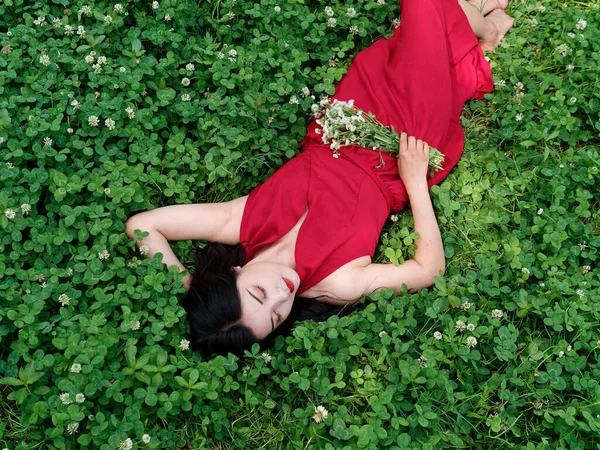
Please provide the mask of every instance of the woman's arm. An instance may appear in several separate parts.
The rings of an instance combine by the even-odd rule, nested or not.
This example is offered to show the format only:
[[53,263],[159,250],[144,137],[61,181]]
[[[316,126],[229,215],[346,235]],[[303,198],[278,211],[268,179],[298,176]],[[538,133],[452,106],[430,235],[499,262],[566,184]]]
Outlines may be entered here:
[[426,177],[428,168],[429,154],[429,146],[421,141],[402,133],[398,163],[400,176],[405,185],[409,198],[414,220],[415,231],[419,233],[419,238],[416,242],[417,247],[413,259],[408,261],[397,267],[390,264],[369,264],[363,267],[357,268],[355,290],[364,294],[369,294],[378,289],[388,287],[400,292],[404,283],[412,291],[429,286],[433,283],[434,277],[445,271],[445,261],[444,250],[439,229],[429,194]]
[[[182,271],[187,270],[173,252],[168,241],[173,240],[202,240],[232,245],[240,243],[240,231],[241,221],[247,197],[243,197],[232,201],[223,203],[207,204],[176,205],[159,208],[137,214],[128,219],[126,223],[126,232],[129,237],[134,238],[136,228],[150,234],[141,241],[136,241],[137,247],[146,246],[148,250],[146,257],[151,259],[157,253],[163,253],[163,261],[167,266],[176,265]],[[183,282],[185,289],[189,289],[191,276],[188,272],[184,277]]]

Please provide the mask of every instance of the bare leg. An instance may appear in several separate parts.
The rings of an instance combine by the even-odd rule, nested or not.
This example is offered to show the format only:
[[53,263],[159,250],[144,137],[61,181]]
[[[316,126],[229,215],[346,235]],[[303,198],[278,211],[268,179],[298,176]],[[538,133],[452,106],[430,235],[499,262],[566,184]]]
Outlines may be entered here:
[[508,4],[508,0],[468,0],[471,4],[477,8],[481,14],[485,16],[491,12],[496,9],[501,9],[503,10],[507,8]]
[[475,5],[465,0],[458,0],[475,34],[480,41],[481,46],[483,50],[491,50],[498,46],[502,38],[505,34],[513,25],[514,19],[509,16],[501,9],[495,9],[485,17],[477,8]]

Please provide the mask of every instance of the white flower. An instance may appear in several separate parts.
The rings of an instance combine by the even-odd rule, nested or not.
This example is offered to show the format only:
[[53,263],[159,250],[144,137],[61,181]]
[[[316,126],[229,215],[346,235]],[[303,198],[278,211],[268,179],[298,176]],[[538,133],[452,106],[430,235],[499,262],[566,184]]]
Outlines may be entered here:
[[585,29],[587,25],[587,21],[583,19],[579,19],[576,25],[576,29],[579,30],[583,30]]
[[600,347],[600,341],[599,339],[596,343],[596,345],[599,349]]
[[461,320],[457,320],[459,321],[456,321],[455,329],[459,332],[461,332],[465,330],[466,328],[466,324]]
[[85,400],[85,395],[82,393],[77,393],[75,397],[75,401],[78,403],[83,403]]
[[530,20],[530,26],[533,27],[537,27],[538,23],[538,21],[534,18]]
[[572,32],[568,33],[568,37],[571,39],[574,39],[576,36],[576,34]]
[[121,4],[120,3],[116,3],[113,8],[116,13],[121,13],[123,12],[123,8]]
[[82,369],[82,367],[80,364],[76,363],[75,363],[71,365],[70,371],[73,373],[80,373]]
[[237,55],[237,51],[235,49],[231,49],[230,51],[229,49],[228,55],[231,57],[236,57]]
[[279,13],[281,10],[280,6],[275,6],[274,9],[274,11]]
[[62,28],[62,23],[60,19],[58,18],[54,18],[53,21],[53,26],[56,28]]
[[61,305],[61,306],[65,306],[69,305],[70,299],[67,294],[64,294],[64,293],[59,296],[58,301]]
[[299,102],[296,96],[292,96],[289,101],[290,104],[298,104]]
[[107,60],[106,56],[99,56],[97,61],[99,65],[100,64],[107,64]]
[[381,5],[382,6],[386,4],[385,0],[377,0],[378,5]]
[[74,131],[74,129],[69,127],[67,130],[68,133],[72,134]]
[[579,288],[576,292],[577,295],[581,298],[583,298],[585,295],[584,291],[580,289]]
[[236,63],[236,58],[230,57],[229,60],[231,63]]
[[184,101],[190,101],[191,98],[189,94],[184,94],[181,96],[181,100]]
[[60,401],[61,399],[62,404],[67,405],[71,404],[72,402],[70,398],[70,394],[68,393],[62,393],[59,395]]
[[[20,208],[21,208],[23,215],[26,215],[30,213],[31,209],[31,205],[26,203],[22,204]],[[589,267],[588,265],[587,267]]]
[[88,16],[90,16],[92,13],[92,11],[90,7],[91,6],[85,5],[84,6],[83,5],[79,11],[79,12]]
[[505,87],[506,85],[506,81],[501,79],[501,80],[496,81],[494,84],[496,87]]
[[394,27],[394,28],[398,28],[399,27],[401,23],[401,19],[400,18],[397,18],[393,19],[392,23]]
[[353,35],[354,35],[358,34],[359,28],[358,30],[358,26],[351,26],[349,29],[350,33]]
[[328,416],[328,412],[323,406],[319,405],[320,406],[315,407],[315,414],[313,415],[313,419],[314,419],[316,423],[319,423]]
[[399,216],[396,214],[394,214],[390,216],[390,220],[395,223],[399,220]]
[[94,63],[95,58],[91,55],[86,55],[85,58],[85,62],[91,65],[92,64]]
[[217,55],[218,59],[222,59],[221,60],[225,58],[225,54],[222,52],[218,52]]
[[39,61],[42,65],[46,66],[46,67],[50,65],[51,63],[50,59],[48,55],[41,55]]
[[10,30],[6,32],[6,34],[8,37],[12,37],[13,35],[13,34]]
[[439,341],[440,340],[442,340],[443,336],[441,332],[437,331],[433,333],[433,335],[435,339]]
[[53,142],[53,140],[49,137],[45,137],[47,138],[44,138],[43,142],[45,146],[52,146]]
[[77,34],[82,37],[85,37],[85,31],[84,27],[80,25],[77,29]]
[[567,351],[571,351],[572,350],[572,346],[570,345],[569,344],[566,350]]
[[107,15],[105,15],[103,21],[107,24],[111,24],[113,22],[113,18],[111,16]]
[[76,110],[78,110],[80,107],[80,103],[75,99],[69,104]]
[[65,25],[64,28],[65,35],[69,36],[73,35],[73,27],[70,25]]
[[563,57],[567,55],[569,51],[569,47],[565,44],[563,43],[555,48],[555,52],[556,51],[562,55]]
[[517,82],[515,85],[514,89],[517,91],[522,91],[524,87],[524,84],[521,82]]
[[572,70],[576,67],[574,65],[570,64],[566,66],[567,70]]
[[588,274],[591,270],[591,266],[589,265],[584,265],[582,268],[582,274]]
[[96,116],[93,115],[88,117],[88,123],[92,126],[98,126],[100,122],[97,116]]
[[564,357],[565,353],[564,351],[560,351],[558,355],[559,359],[560,358]]
[[110,254],[105,248],[104,250],[98,253],[98,257],[101,261],[105,261],[109,259],[110,255]]
[[73,270],[72,268],[68,268],[66,274],[68,276],[74,275],[73,274]]
[[195,65],[193,63],[189,63],[185,66],[186,70],[191,71],[195,71]]
[[149,250],[148,246],[144,245],[143,245],[139,247],[139,252],[140,254],[146,256]]
[[466,346],[470,348],[474,347],[477,343],[478,342],[476,338],[472,336],[469,336],[466,341]]
[[460,305],[460,309],[464,311],[469,310],[473,305],[473,304],[467,301],[465,301]]
[[12,209],[8,208],[7,210],[6,208],[5,215],[6,217],[11,220],[15,218],[16,216],[16,211]]
[[539,208],[537,212],[538,215],[544,214],[542,213],[544,212],[543,208]]
[[153,1],[152,6],[153,9],[158,9],[159,7],[159,2],[157,1]]
[[523,274],[527,275],[531,274],[530,273],[529,269],[526,268],[522,268],[521,271]]
[[118,448],[120,449],[118,450],[131,450],[133,446],[133,443],[131,438],[128,438],[123,441],[121,441]]
[[96,74],[100,74],[102,72],[102,68],[100,64],[95,64],[91,67],[94,69],[94,73]]
[[469,323],[468,325],[467,323],[466,329],[471,332],[475,330],[475,325],[471,323]]
[[130,329],[134,331],[139,329],[140,327],[141,326],[139,321],[137,320],[130,322]]
[[117,90],[121,87],[117,84],[114,84],[113,87],[113,89]]
[[385,331],[380,331],[378,334],[380,338],[385,335],[387,335],[387,332]]
[[356,15],[356,11],[355,8],[351,7],[346,10],[346,15],[351,18],[355,16]]
[[114,120],[110,118],[109,118],[105,120],[105,126],[111,130],[112,130],[115,128],[115,124],[116,124]]
[[182,339],[180,342],[179,346],[182,351],[184,350],[188,350],[190,347],[190,341],[186,340],[187,339]]
[[336,23],[337,22],[335,18],[331,17],[333,18],[329,18],[328,22],[328,26],[332,28],[335,27]]
[[523,118],[523,114],[519,113],[515,116],[515,120],[517,121],[521,121]]
[[185,86],[189,86],[190,84],[190,82],[189,78],[185,77],[181,80],[181,83]]
[[327,16],[332,17],[333,17],[334,13],[333,9],[331,7],[327,6],[326,8],[325,6],[325,12]]
[[152,437],[148,434],[144,434],[142,437],[142,441],[146,444],[148,444],[150,442],[151,438]]
[[72,434],[76,433],[79,427],[79,423],[77,422],[71,422],[71,423],[67,425],[67,429],[68,433],[72,435]]
[[423,356],[422,356],[418,358],[419,363],[419,367],[422,368],[426,368],[428,367],[427,362],[427,358]]
[[126,68],[124,67],[120,67],[119,71],[122,73],[126,72]]
[[267,353],[265,352],[261,354],[261,356],[265,363],[269,363],[272,359],[272,357]]
[[107,186],[104,190],[104,192],[106,195],[110,195],[111,191],[112,190],[108,187]]
[[502,311],[498,309],[495,309],[491,311],[490,315],[493,319],[497,319],[499,320],[503,318],[503,311]]
[[230,20],[234,18],[235,16],[235,12],[234,14],[231,10],[227,15],[228,19],[230,19]]
[[37,26],[44,26],[46,25],[45,16],[41,16],[43,17],[39,17],[32,23]]
[[576,103],[577,99],[576,97],[572,97],[569,99],[569,103],[573,104]]
[[310,89],[307,87],[303,87],[301,91],[301,94],[303,97],[304,98],[308,97],[310,94]]
[[171,20],[171,16],[169,14],[165,14],[164,19],[162,19],[166,22],[172,21]]
[[131,119],[135,117],[135,113],[133,109],[134,108],[129,107],[125,110],[129,118]]

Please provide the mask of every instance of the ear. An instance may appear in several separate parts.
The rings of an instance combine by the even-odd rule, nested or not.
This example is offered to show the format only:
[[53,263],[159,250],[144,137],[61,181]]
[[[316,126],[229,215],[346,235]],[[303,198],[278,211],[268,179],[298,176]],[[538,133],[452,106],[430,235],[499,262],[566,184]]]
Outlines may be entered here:
[[231,271],[237,274],[241,271],[241,267],[239,266],[232,266],[231,269]]

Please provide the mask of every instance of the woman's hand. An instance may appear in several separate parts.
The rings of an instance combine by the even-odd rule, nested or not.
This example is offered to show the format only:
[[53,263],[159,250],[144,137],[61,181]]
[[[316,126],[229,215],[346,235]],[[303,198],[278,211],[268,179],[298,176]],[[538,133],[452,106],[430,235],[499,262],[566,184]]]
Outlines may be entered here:
[[398,161],[398,168],[400,176],[408,190],[416,184],[426,184],[426,180],[429,163],[429,145],[421,140],[417,140],[414,136],[409,136],[403,131],[400,136],[400,143]]

